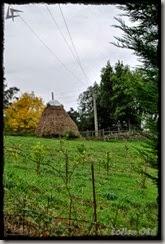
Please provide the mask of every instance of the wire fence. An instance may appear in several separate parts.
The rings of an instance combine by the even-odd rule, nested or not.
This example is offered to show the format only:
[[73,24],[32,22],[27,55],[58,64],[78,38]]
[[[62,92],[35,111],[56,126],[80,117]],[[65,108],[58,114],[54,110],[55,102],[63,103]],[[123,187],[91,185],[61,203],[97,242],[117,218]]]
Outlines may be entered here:
[[[12,202],[12,212],[5,210],[4,213],[5,236],[8,237],[16,235],[17,236],[24,236],[43,237],[56,236],[67,235],[65,236],[79,235],[82,233],[88,235],[99,234],[102,228],[106,228],[108,227],[96,220],[96,200],[84,199],[70,192],[70,188],[69,183],[73,174],[76,169],[74,164],[72,168],[68,169],[68,161],[67,156],[63,150],[63,154],[65,157],[65,164],[63,169],[59,169],[51,164],[48,159],[45,163],[42,163],[42,171],[44,171],[45,177],[53,177],[55,182],[59,177],[61,180],[61,184],[63,184],[63,190],[67,196],[66,202],[67,203],[65,208],[69,209],[62,215],[52,214],[52,206],[50,206],[51,200],[54,202],[54,199],[43,192],[41,188],[39,191],[42,196],[45,194],[45,198],[47,201],[44,208],[36,208],[31,201],[30,197],[26,195],[26,191],[29,191],[30,187],[30,184],[26,186],[27,190],[25,188],[25,195],[21,196],[22,195],[16,194],[10,190],[6,190],[11,187],[11,184],[11,179],[4,179],[5,193],[5,205],[7,206]],[[29,167],[25,165],[16,164],[12,166],[19,170],[28,171],[28,173],[32,173],[36,172],[36,177],[39,177],[39,168],[37,165],[37,159],[32,158],[31,156],[24,152],[19,148],[14,145],[4,149],[8,155],[8,156],[12,156],[16,155],[20,157],[24,160],[27,160],[38,167]],[[78,209],[75,209],[75,205],[74,202],[78,203],[82,203],[84,207],[95,209],[90,219],[85,219],[79,216],[73,214],[73,212],[78,212]],[[89,179],[91,174],[92,174],[93,189],[94,199],[95,197],[94,180],[95,182],[94,174],[94,165],[89,173],[83,175]],[[57,152],[56,150],[55,154],[51,154],[51,157],[55,157]],[[58,196],[57,186],[55,186],[53,191],[57,191]],[[13,188],[17,188],[17,185],[14,186],[12,185]],[[13,184],[17,184],[16,180]],[[35,190],[38,188],[34,186]]]
[[[88,155],[83,146],[78,148],[79,155],[73,160],[70,156],[67,148],[62,144],[53,151],[49,151],[47,156],[41,145],[36,145],[33,152],[29,147],[29,151],[22,150],[19,145],[10,144],[12,145],[5,145],[5,157],[12,169],[17,170],[5,173],[4,183],[5,195],[5,204],[4,215],[5,231],[4,235],[8,237],[16,235],[21,236],[38,237],[65,236],[100,235],[111,234],[112,229],[118,228],[116,224],[120,211],[127,211],[127,206],[122,205],[121,208],[111,207],[111,212],[115,213],[109,220],[108,224],[102,221],[99,207],[106,208],[110,205],[106,200],[114,200],[116,196],[110,192],[101,192],[102,195],[96,194],[98,191],[97,187],[100,185],[105,186],[110,184],[111,176],[120,174],[121,177],[126,174],[133,177],[137,169],[138,175],[141,169],[138,165],[136,169],[129,163],[124,163],[124,169],[118,170],[113,163],[107,151],[105,159],[97,160]],[[44,185],[36,185],[29,182],[23,181],[27,174],[37,178],[39,183],[44,178]],[[85,187],[89,188],[87,197],[81,193],[80,195],[76,193]],[[47,179],[52,179],[51,184],[51,189],[45,187]],[[128,157],[129,162],[128,148],[125,146],[124,158]],[[145,175],[141,175],[140,181],[145,185]],[[81,177],[80,184],[77,189],[74,186]],[[59,153],[64,160],[59,162],[58,157]],[[38,199],[42,198],[43,204],[38,200],[34,198]],[[136,227],[138,231],[138,214]],[[25,175],[21,178],[19,174]],[[106,198],[105,202],[102,198]],[[85,211],[89,212],[87,215]]]
[[139,130],[106,130],[102,129],[97,131],[94,130],[90,131],[91,130],[84,131],[80,131],[81,136],[87,138],[93,138],[103,140],[120,139],[141,139],[146,137],[147,133]]

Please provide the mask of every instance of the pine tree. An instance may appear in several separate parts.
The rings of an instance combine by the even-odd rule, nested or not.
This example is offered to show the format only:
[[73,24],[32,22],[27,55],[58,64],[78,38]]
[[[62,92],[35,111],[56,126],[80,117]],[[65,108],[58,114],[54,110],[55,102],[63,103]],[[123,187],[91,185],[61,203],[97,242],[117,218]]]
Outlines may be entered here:
[[148,138],[148,148],[153,149],[151,154],[147,156],[149,164],[153,166],[157,165],[152,159],[154,154],[157,154],[159,133],[158,132],[159,118],[158,107],[158,103],[160,99],[158,95],[159,77],[159,56],[160,52],[159,31],[159,10],[159,3],[156,1],[143,1],[145,2],[128,3],[125,5],[118,7],[124,11],[123,16],[127,16],[132,22],[134,26],[127,26],[124,21],[120,18],[116,18],[119,24],[114,27],[121,29],[124,33],[122,37],[116,37],[116,43],[112,43],[118,47],[132,49],[139,58],[143,65],[141,69],[143,72],[143,80],[137,84],[137,89],[139,92],[139,97],[141,97],[141,105],[143,109],[145,119],[147,123],[147,128],[151,129]]

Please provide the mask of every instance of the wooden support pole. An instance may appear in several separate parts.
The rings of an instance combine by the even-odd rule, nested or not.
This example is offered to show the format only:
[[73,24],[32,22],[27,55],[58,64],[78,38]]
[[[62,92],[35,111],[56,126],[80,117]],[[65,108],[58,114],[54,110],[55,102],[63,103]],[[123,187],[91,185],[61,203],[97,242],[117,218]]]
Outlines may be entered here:
[[94,118],[95,132],[95,136],[98,137],[98,125],[97,112],[96,97],[95,93],[93,93],[93,104],[94,114]]

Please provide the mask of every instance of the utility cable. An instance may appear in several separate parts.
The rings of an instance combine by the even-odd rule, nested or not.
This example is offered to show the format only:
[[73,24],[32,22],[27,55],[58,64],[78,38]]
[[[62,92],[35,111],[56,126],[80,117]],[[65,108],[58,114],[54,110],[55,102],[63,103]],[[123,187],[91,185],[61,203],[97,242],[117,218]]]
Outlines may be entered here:
[[[69,33],[69,37],[70,36],[72,41],[71,41],[73,45],[72,45],[75,52],[75,54],[73,51],[64,35],[60,29],[59,26],[56,21],[49,8],[46,6],[49,13],[52,19],[61,35],[66,44],[70,51],[73,57],[74,61],[75,63],[76,61],[76,65],[77,63],[83,73],[84,75],[85,73],[85,77],[89,80],[89,79],[84,71],[79,58],[73,42],[72,37],[71,37],[70,32],[67,33]],[[68,31],[69,31],[68,26],[67,28],[66,26],[67,30]],[[65,19],[64,17],[64,22],[66,23]],[[63,14],[62,15],[63,17]]]
[[[53,21],[56,26],[56,27],[61,35],[63,39],[71,53],[74,59],[74,62],[76,59],[76,65],[77,63],[77,58],[71,48],[67,40],[64,35],[60,29],[60,28],[53,15],[48,7],[49,6],[46,6],[47,10],[49,13],[49,14],[51,17]],[[79,63],[78,64],[79,66]]]
[[77,58],[77,60],[82,71],[85,76],[88,80],[90,83],[90,81],[82,66],[80,59],[78,54],[74,43],[70,32],[66,21],[64,15],[60,6],[60,4],[58,5],[63,19],[65,25],[70,39],[72,46],[75,52],[75,54]]
[[[68,69],[56,55],[44,42],[39,36],[32,28],[23,18],[22,16],[19,16],[21,19],[26,25],[30,30],[36,37],[49,51],[50,53],[51,51],[51,55],[52,53],[54,57],[55,55],[55,57],[66,70],[72,74],[72,77],[73,75],[75,79],[76,78],[76,80],[80,80],[79,78],[74,75],[74,73]],[[67,92],[67,96],[66,98],[67,100],[71,98],[70,95],[71,97],[73,93],[69,92]],[[63,94],[56,93],[56,96],[60,96],[61,100],[62,99],[61,95]],[[66,94],[66,92],[62,93],[65,94]],[[75,102],[75,99],[74,100]]]
[[67,72],[71,73],[74,78],[79,81],[83,82],[84,85],[84,82],[77,77],[73,72],[66,67],[66,66],[58,57],[48,46],[40,37],[31,27],[23,18],[24,17],[20,16],[21,19],[31,31],[36,37],[46,48],[58,61],[63,67]]

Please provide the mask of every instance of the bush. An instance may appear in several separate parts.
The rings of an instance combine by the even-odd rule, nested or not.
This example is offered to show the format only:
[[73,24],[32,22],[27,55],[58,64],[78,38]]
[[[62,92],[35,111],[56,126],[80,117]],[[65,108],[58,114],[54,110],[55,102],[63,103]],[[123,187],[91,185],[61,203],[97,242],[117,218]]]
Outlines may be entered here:
[[27,132],[19,131],[21,132],[16,132],[9,130],[4,130],[4,136],[18,136],[29,137],[33,137],[31,136],[35,137],[36,136],[34,132]]
[[64,134],[64,138],[67,139],[72,139],[77,138],[79,137],[75,135],[73,131],[66,131]]

